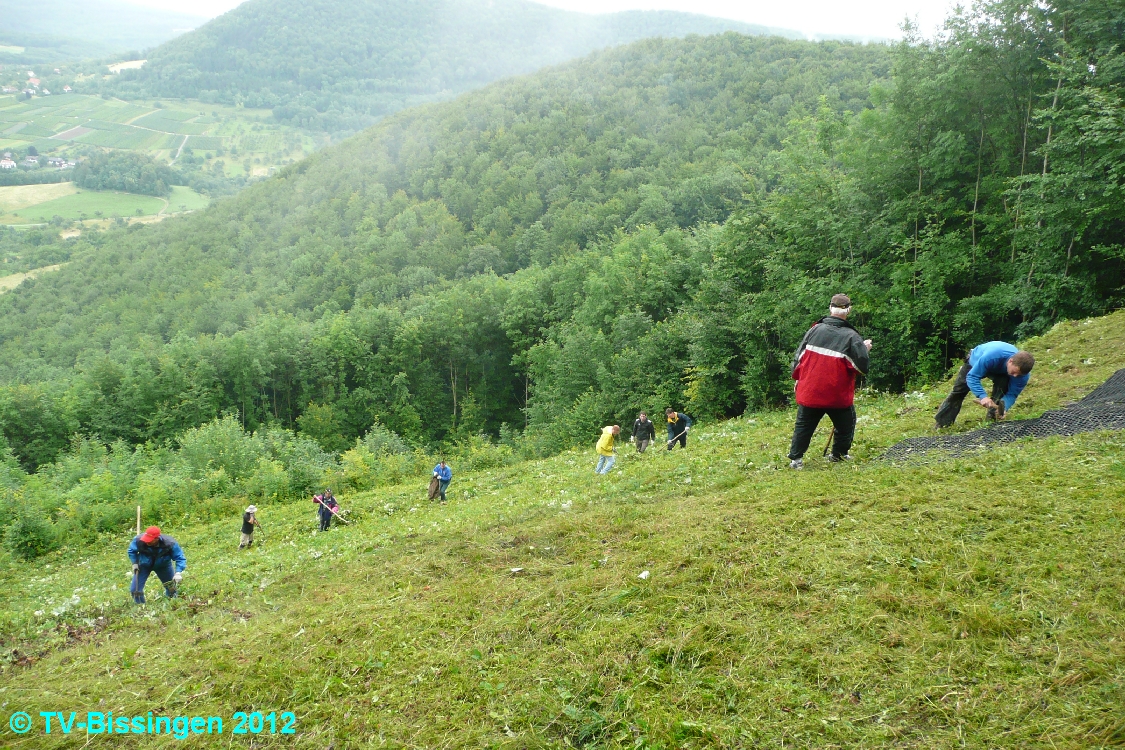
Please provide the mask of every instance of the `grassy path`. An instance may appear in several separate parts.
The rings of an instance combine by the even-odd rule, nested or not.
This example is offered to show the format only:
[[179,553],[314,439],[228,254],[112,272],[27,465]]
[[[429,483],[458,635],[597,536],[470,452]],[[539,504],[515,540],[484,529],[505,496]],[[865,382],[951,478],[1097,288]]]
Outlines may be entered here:
[[170,164],[175,164],[182,152],[189,139],[189,136],[185,135],[180,145],[172,159],[171,158]]

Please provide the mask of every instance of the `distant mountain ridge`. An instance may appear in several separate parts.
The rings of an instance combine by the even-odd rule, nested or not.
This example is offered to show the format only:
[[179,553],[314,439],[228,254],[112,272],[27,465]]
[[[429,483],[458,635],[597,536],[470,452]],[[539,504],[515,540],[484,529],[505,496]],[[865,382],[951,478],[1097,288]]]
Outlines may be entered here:
[[23,48],[22,52],[11,51],[0,53],[0,64],[7,62],[59,62],[63,60],[105,56],[154,47],[176,36],[206,23],[206,17],[140,6],[114,0],[37,0],[33,2],[22,2],[18,0],[0,0],[0,46]]
[[124,97],[181,97],[273,108],[279,119],[295,124],[348,132],[364,128],[381,116],[414,104],[443,99],[504,77],[526,73],[603,48],[655,36],[672,37],[733,31],[751,35],[773,34],[799,39],[797,32],[684,13],[635,11],[595,16],[565,11],[521,0],[249,0],[233,10],[151,52],[144,69],[126,72],[108,84],[113,94]]

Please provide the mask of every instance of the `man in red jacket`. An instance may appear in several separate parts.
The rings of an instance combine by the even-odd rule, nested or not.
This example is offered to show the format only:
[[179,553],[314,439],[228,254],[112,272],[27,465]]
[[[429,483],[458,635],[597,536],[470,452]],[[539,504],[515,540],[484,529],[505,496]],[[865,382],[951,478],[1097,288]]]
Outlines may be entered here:
[[830,461],[837,462],[846,459],[854,438],[856,419],[854,404],[854,392],[857,375],[867,375],[871,340],[863,340],[847,319],[851,309],[850,297],[838,293],[831,298],[829,316],[812,326],[802,339],[795,355],[791,377],[796,381],[797,418],[788,458],[792,469],[803,469],[803,458],[819,422],[827,414],[836,428]]

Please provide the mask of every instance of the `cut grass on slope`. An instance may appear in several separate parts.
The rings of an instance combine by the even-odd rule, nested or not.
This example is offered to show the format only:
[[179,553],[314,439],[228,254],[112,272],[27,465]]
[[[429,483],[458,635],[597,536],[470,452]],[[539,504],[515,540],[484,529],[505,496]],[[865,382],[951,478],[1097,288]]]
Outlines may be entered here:
[[77,189],[72,182],[32,185],[6,186],[0,187],[0,213],[15,211],[40,204],[76,193]]
[[[770,412],[694,431],[689,452],[628,454],[608,477],[593,477],[592,450],[455,478],[449,505],[428,504],[421,483],[346,498],[356,523],[315,535],[310,503],[264,506],[266,542],[250,551],[236,552],[238,521],[167,529],[183,542],[190,564],[181,601],[155,599],[143,609],[127,605],[126,537],[106,539],[105,551],[83,558],[63,550],[35,570],[5,562],[0,577],[5,595],[3,698],[7,710],[102,710],[121,715],[222,715],[240,711],[296,711],[297,736],[257,736],[255,747],[981,747],[1098,747],[1125,742],[1125,552],[1121,494],[1125,457],[1119,434],[1093,434],[1017,444],[933,466],[896,467],[868,460],[899,439],[925,431],[947,384],[924,393],[863,397],[855,463],[832,467],[813,454],[804,473],[782,469],[793,415]],[[1123,364],[1122,313],[1095,321],[1065,324],[1028,345],[1040,358],[1032,382],[1014,414],[1032,416],[1082,395]],[[120,735],[114,747],[211,746],[215,738]],[[64,747],[82,743],[41,732],[3,738],[10,747]],[[960,430],[980,419],[967,405]]]

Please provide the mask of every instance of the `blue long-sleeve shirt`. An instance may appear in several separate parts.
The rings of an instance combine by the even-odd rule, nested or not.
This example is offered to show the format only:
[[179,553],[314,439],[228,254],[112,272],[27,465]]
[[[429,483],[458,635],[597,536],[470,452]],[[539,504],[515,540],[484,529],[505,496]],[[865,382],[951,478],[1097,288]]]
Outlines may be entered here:
[[[987,394],[981,383],[982,378],[997,375],[1008,376],[1007,365],[1008,360],[1019,351],[1016,347],[1003,341],[991,341],[975,347],[970,353],[969,359],[970,369],[966,376],[966,382],[971,392],[979,399],[986,398]],[[1002,399],[1006,410],[1011,409],[1019,395],[1029,381],[1030,373],[1013,377],[1009,376],[1009,386],[1007,392]]]
[[183,572],[186,568],[186,558],[178,542],[171,536],[161,534],[159,538],[151,545],[141,542],[139,536],[134,538],[128,548],[127,554],[131,563],[143,565],[151,568],[169,559],[175,562],[175,572]]
[[434,467],[434,475],[438,477],[439,480],[447,483],[451,481],[452,474],[451,469],[448,465],[443,466],[440,464]]

